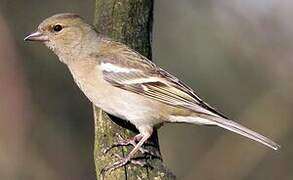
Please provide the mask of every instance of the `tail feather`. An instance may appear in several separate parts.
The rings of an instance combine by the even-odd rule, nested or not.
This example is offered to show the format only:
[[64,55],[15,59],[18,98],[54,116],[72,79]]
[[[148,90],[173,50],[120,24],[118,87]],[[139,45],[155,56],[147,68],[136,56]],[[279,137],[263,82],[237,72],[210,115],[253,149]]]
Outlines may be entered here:
[[233,121],[219,117],[216,117],[207,115],[203,115],[207,117],[202,117],[202,115],[201,115],[202,118],[207,119],[211,121],[211,124],[217,125],[218,126],[236,133],[251,139],[255,141],[259,142],[275,150],[277,150],[281,147],[278,144],[266,137],[243,126]]

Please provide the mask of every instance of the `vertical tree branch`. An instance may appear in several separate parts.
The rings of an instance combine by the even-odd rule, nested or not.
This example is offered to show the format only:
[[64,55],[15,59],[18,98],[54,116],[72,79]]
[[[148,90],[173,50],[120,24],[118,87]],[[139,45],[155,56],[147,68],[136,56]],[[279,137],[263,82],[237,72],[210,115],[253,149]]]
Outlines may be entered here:
[[[151,40],[153,17],[153,0],[96,0],[94,25],[99,33],[106,35],[116,40],[124,43],[131,47],[150,59],[151,59]],[[96,170],[98,179],[101,169],[105,166],[116,161],[117,159],[110,155],[115,153],[123,156],[128,154],[133,147],[126,148],[122,147],[112,149],[110,153],[106,154],[103,153],[103,149],[117,141],[117,134],[120,134],[124,138],[132,138],[137,132],[133,125],[117,118],[110,116],[110,117],[100,109],[94,106],[95,132],[95,147],[94,151]],[[156,158],[150,159],[150,157],[139,155],[154,168],[141,167],[133,165],[128,165],[124,168],[119,169],[106,176],[106,179],[111,179],[115,180],[119,179],[159,179],[175,179],[175,177],[164,165],[161,158]],[[144,148],[156,153],[160,152],[159,149],[157,131],[154,131],[153,136],[150,138],[149,145]]]

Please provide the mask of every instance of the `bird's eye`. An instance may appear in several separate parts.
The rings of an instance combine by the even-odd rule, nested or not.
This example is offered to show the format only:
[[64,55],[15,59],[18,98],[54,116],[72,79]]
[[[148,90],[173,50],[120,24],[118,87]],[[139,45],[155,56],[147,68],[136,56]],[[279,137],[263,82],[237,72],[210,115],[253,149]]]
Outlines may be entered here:
[[53,30],[56,32],[58,32],[62,30],[62,26],[59,24],[53,26]]

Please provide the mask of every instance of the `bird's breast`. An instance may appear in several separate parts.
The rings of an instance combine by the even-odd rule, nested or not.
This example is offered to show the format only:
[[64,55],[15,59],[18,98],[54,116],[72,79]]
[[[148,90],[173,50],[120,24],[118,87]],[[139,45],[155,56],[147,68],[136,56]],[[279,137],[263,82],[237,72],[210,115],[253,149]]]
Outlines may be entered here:
[[161,112],[162,104],[158,102],[149,99],[137,94],[115,87],[103,79],[101,72],[94,70],[88,70],[83,71],[79,68],[69,67],[75,81],[78,86],[86,96],[95,106],[99,107],[108,113],[123,119],[128,120],[132,123],[137,126],[143,125],[145,123],[154,125],[162,122],[162,116]]

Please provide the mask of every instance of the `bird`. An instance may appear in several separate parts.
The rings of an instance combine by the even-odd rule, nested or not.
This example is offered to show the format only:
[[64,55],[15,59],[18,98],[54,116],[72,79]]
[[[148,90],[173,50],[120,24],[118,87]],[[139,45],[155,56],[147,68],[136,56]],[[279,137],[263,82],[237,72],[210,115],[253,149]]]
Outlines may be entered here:
[[56,54],[61,62],[67,66],[79,88],[92,103],[106,112],[123,120],[128,121],[136,127],[139,133],[134,138],[137,142],[134,147],[127,156],[108,166],[107,170],[112,170],[123,166],[130,162],[135,155],[152,134],[154,129],[165,123],[187,123],[199,125],[211,125],[220,127],[246,137],[263,144],[275,150],[281,148],[278,144],[266,137],[235,122],[208,104],[199,97],[192,88],[168,72],[156,65],[151,61],[136,51],[124,44],[98,33],[93,26],[89,24],[79,15],[72,13],[60,13],[47,18],[40,23],[36,31],[25,37],[24,41],[38,41],[43,43]]

